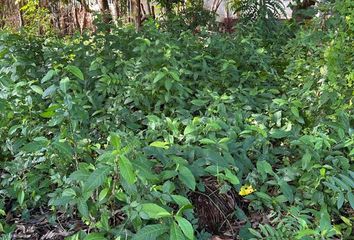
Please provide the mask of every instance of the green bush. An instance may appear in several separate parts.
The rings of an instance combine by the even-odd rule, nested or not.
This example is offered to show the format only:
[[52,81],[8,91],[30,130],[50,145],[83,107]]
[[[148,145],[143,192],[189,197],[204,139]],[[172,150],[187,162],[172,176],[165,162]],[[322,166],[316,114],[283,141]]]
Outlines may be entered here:
[[[349,238],[352,234],[354,173],[353,85],[352,22],[351,0],[334,6],[335,13],[327,22],[325,29],[316,21],[291,35],[270,39],[251,31],[239,32],[235,35],[225,35],[209,32],[194,34],[190,31],[163,31],[153,23],[146,24],[140,33],[129,27],[114,28],[110,33],[100,32],[61,39],[54,37],[41,38],[26,34],[0,33],[0,177],[0,231],[7,235],[14,231],[14,225],[3,216],[10,213],[26,219],[39,207],[46,208],[54,217],[59,210],[80,218],[92,230],[89,235],[82,231],[66,239],[206,239],[210,236],[204,226],[198,226],[197,206],[192,196],[206,191],[205,179],[209,177],[216,179],[219,193],[240,192],[238,198],[248,202],[246,207],[237,206],[227,221],[240,220],[247,222],[237,234],[240,239],[312,239]],[[267,220],[254,225],[253,215],[259,213]],[[245,194],[240,190],[249,185],[254,189]],[[284,26],[281,31],[289,32],[290,27]],[[116,221],[118,212],[124,220]]]

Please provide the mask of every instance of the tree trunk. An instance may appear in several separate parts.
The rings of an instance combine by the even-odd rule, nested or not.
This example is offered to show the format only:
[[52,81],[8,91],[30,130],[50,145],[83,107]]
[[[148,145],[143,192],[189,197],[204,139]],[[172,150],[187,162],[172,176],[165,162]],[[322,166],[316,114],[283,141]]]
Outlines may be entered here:
[[141,1],[139,0],[132,0],[132,7],[133,15],[135,26],[137,31],[139,31],[141,27]]
[[105,23],[109,23],[110,21],[110,11],[109,7],[108,0],[99,0],[98,2],[101,15],[102,13],[103,18],[103,22]]
[[113,2],[113,6],[111,12],[113,21],[117,24],[118,23],[119,13],[119,5],[118,0],[114,0]]

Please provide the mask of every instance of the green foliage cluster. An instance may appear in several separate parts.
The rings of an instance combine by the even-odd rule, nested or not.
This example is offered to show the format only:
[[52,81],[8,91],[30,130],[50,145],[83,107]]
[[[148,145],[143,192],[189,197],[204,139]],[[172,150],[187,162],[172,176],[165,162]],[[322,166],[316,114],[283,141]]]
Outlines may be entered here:
[[[265,39],[253,31],[238,32],[236,36],[205,32],[195,35],[190,31],[162,31],[151,21],[139,32],[127,27],[114,28],[110,33],[98,29],[96,33],[63,39],[34,37],[33,35],[0,33],[0,233],[11,234],[15,227],[5,219],[7,214],[19,214],[25,219],[30,219],[33,212],[40,207],[48,206],[54,216],[50,219],[55,224],[57,211],[65,211],[68,215],[79,216],[92,230],[89,235],[82,231],[66,239],[74,240],[79,239],[207,239],[208,235],[198,223],[190,193],[206,191],[202,179],[212,175],[220,184],[220,193],[232,189],[239,191],[242,185],[251,184],[257,191],[244,197],[250,202],[248,211],[265,215],[268,221],[256,226],[251,226],[251,220],[241,208],[236,208],[233,218],[247,222],[238,234],[239,239],[315,239],[348,238],[353,234],[354,184],[353,160],[354,156],[353,74],[353,29],[354,23],[352,1],[346,0],[330,6],[333,15],[324,24],[315,22],[297,31],[291,39]],[[283,26],[283,32],[294,31],[289,26]],[[124,219],[116,222],[117,214]]]

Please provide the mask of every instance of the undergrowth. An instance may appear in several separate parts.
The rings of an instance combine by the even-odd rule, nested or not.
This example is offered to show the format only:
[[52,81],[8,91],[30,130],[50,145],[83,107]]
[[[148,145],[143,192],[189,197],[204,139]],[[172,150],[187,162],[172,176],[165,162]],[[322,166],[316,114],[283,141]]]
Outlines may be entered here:
[[354,181],[353,159],[354,155],[353,74],[353,14],[351,1],[335,5],[334,12],[324,25],[315,19],[295,31],[293,26],[285,24],[277,31],[284,31],[282,35],[260,36],[257,29],[239,30],[233,36],[203,31],[197,34],[187,31],[163,31],[153,22],[146,23],[140,33],[129,27],[114,27],[111,32],[101,31],[59,39],[55,37],[34,37],[29,34],[1,32],[0,37],[0,187],[0,231],[5,239],[15,231],[14,215],[28,221],[40,211],[44,211],[54,226],[60,214],[81,219],[86,228],[77,231],[65,239],[207,239],[213,234],[231,233],[234,239],[348,239],[353,235]]

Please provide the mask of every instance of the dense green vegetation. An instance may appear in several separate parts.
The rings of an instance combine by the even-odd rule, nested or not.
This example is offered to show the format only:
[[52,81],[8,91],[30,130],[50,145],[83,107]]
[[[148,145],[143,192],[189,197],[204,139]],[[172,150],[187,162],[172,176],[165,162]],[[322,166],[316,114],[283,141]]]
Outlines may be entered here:
[[316,18],[302,26],[291,23],[277,25],[274,33],[264,34],[257,24],[240,28],[233,35],[204,31],[196,34],[187,29],[173,30],[173,26],[146,22],[139,33],[129,26],[113,27],[109,33],[105,25],[100,26],[96,32],[62,38],[51,36],[40,37],[24,33],[0,32],[0,231],[5,239],[9,239],[16,227],[13,217],[29,220],[40,213],[46,215],[52,225],[63,224],[57,219],[81,219],[84,223],[80,230],[65,224],[66,230],[75,234],[65,239],[145,239],[209,239],[212,234],[230,233],[236,239],[349,239],[353,235],[354,205],[354,119],[353,106],[354,66],[353,40],[354,20],[353,1],[347,0],[327,5],[333,14],[325,20]]

